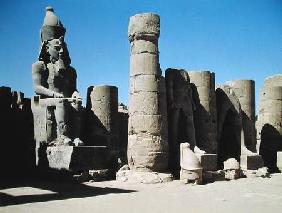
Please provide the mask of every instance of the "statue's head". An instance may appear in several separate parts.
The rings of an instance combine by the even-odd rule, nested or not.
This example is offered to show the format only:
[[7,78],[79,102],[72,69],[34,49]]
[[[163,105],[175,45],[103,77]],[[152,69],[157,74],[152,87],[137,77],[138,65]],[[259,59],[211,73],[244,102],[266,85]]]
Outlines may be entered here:
[[66,44],[64,41],[63,37],[58,38],[60,39],[53,39],[48,41],[44,41],[40,52],[39,60],[41,60],[45,62],[46,63],[56,63],[59,61],[63,62],[65,66],[69,66],[71,62],[67,48]]

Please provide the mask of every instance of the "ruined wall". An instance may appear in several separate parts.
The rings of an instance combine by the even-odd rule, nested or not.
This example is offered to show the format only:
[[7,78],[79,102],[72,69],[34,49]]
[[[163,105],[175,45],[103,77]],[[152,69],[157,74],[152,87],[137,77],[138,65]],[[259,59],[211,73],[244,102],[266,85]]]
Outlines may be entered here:
[[141,171],[163,171],[167,170],[168,158],[167,127],[167,118],[166,99],[165,82],[161,74],[159,63],[158,41],[160,30],[160,18],[157,14],[146,13],[144,14],[138,14],[130,18],[128,33],[130,44],[130,85],[129,108],[128,141],[128,162],[131,169]]
[[193,99],[195,106],[194,120],[195,124],[196,136],[197,146],[208,153],[217,154],[217,111],[216,107],[215,84],[215,73],[208,71],[188,71],[193,90]]
[[272,170],[276,170],[276,152],[282,150],[282,88],[282,75],[274,75],[265,79],[264,85],[260,93],[260,101],[258,119],[256,125],[258,134],[257,135],[258,149],[263,158],[265,165],[269,167]]
[[0,177],[15,176],[21,177],[25,175],[31,175],[34,169],[35,165],[35,143],[33,139],[33,120],[30,103],[30,99],[24,98],[24,94],[20,92],[11,91],[11,88],[7,87],[0,87],[0,128],[1,138],[0,143],[1,147],[0,150],[0,166],[1,168]]

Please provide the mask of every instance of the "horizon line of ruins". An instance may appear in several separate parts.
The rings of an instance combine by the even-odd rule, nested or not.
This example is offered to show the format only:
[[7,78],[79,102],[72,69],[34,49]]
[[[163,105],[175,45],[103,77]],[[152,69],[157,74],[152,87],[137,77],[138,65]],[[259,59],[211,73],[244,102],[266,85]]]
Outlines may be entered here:
[[[88,86],[86,107],[82,106],[82,100],[76,86],[77,72],[71,65],[71,60],[64,38],[66,30],[52,7],[46,7],[46,13],[40,33],[40,51],[37,62],[32,65],[32,75],[34,90],[36,94],[32,99],[26,98],[22,92],[12,92],[10,87],[0,87],[1,111],[4,121],[0,129],[12,139],[13,144],[22,141],[18,151],[13,150],[21,160],[22,169],[44,173],[52,171],[76,174],[100,175],[100,169],[120,181],[151,182],[164,182],[174,179],[180,179],[188,183],[199,183],[224,179],[236,179],[243,176],[265,176],[270,172],[275,172],[282,168],[282,74],[267,77],[260,92],[259,113],[255,116],[255,82],[251,80],[240,80],[230,81],[222,85],[215,85],[215,73],[208,71],[188,71],[176,68],[167,68],[163,77],[160,67],[158,41],[160,33],[160,16],[152,13],[137,14],[130,17],[128,31],[130,47],[129,98],[128,108],[122,104],[118,104],[118,87],[108,85]],[[18,158],[3,167],[8,171],[20,162]],[[6,157],[9,152],[0,155]],[[5,144],[7,149],[12,145]]]

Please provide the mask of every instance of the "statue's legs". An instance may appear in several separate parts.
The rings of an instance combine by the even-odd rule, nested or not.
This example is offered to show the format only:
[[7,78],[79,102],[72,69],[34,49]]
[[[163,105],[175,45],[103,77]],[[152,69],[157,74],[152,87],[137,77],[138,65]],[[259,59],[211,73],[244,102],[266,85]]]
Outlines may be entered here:
[[81,139],[83,127],[84,121],[84,111],[82,106],[81,105],[81,101],[79,100],[77,100],[71,104],[71,108],[72,126],[72,136],[74,139],[74,143],[76,146],[80,145],[84,145],[83,141]]
[[68,101],[69,100],[63,99],[59,99],[56,103],[55,116],[57,127],[57,141],[58,143],[62,143],[66,145],[71,145],[71,141],[69,131],[69,120],[70,112],[69,114],[70,108]]

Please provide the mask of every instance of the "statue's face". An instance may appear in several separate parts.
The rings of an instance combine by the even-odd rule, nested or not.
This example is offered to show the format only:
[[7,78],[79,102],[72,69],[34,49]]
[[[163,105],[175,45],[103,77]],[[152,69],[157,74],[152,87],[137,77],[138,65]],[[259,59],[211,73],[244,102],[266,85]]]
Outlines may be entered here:
[[50,56],[50,60],[53,62],[57,61],[64,56],[64,49],[63,45],[64,45],[62,41],[59,39],[54,39],[48,42],[48,50],[47,50]]

